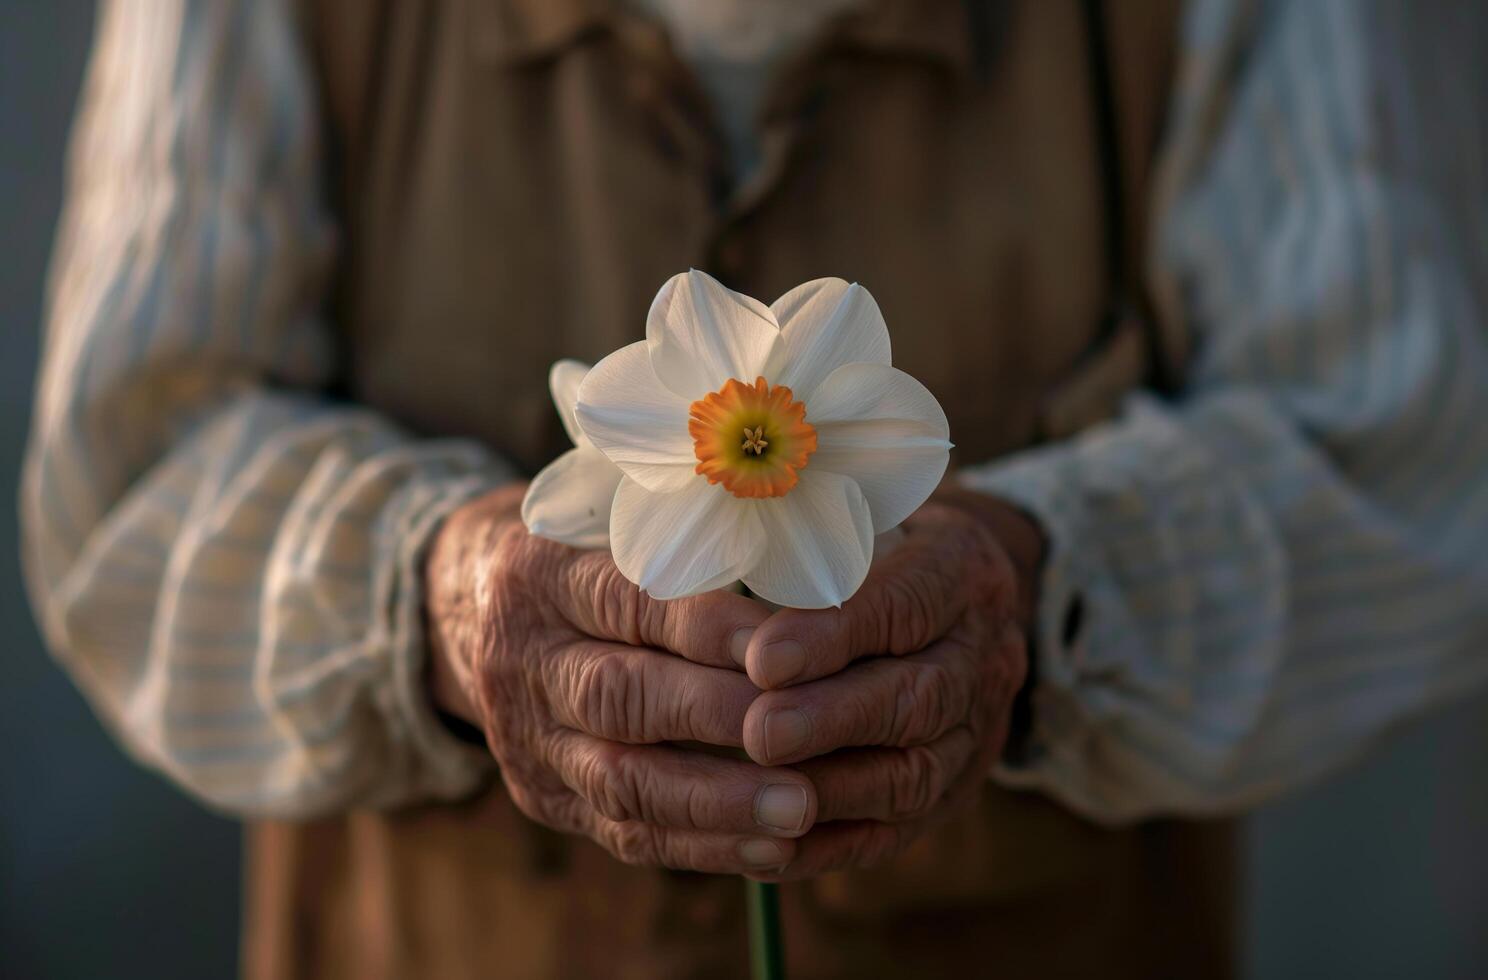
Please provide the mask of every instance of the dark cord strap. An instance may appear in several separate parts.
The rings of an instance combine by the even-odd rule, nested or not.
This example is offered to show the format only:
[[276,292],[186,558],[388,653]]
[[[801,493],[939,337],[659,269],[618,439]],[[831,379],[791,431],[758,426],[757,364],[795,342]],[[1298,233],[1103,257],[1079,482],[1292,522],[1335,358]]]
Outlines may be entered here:
[[[1148,363],[1148,384],[1160,393],[1173,393],[1176,385],[1156,323],[1135,301],[1139,289],[1127,258],[1128,231],[1125,190],[1112,69],[1108,47],[1104,0],[1080,0],[1086,39],[1087,73],[1094,113],[1101,201],[1104,217],[1103,242],[1109,300],[1097,332],[1095,350],[1110,342],[1124,322],[1134,317],[1140,322],[1146,343]],[[1012,705],[1008,738],[1004,748],[1003,761],[1016,767],[1032,764],[1037,748],[1033,739],[1033,693],[1038,683],[1036,646],[1040,638],[1035,629],[1028,638],[1028,674]],[[1078,640],[1084,616],[1083,600],[1077,593],[1063,613],[1062,642],[1066,648]]]
[[1104,249],[1108,280],[1117,296],[1125,295],[1130,280],[1126,262],[1127,222],[1124,191],[1125,185],[1119,142],[1112,72],[1107,43],[1107,29],[1103,0],[1080,0],[1086,28],[1085,32],[1088,73],[1095,116],[1094,121],[1098,152],[1100,188],[1104,213]]
[[1111,299],[1100,329],[1098,342],[1109,340],[1124,320],[1135,317],[1141,324],[1147,346],[1149,386],[1162,394],[1172,394],[1177,388],[1173,368],[1168,362],[1165,345],[1155,322],[1136,300],[1139,290],[1127,259],[1128,221],[1114,82],[1108,42],[1108,30],[1104,0],[1079,0],[1085,27],[1088,80],[1091,88],[1099,166],[1099,183],[1105,217],[1103,241],[1106,267]]

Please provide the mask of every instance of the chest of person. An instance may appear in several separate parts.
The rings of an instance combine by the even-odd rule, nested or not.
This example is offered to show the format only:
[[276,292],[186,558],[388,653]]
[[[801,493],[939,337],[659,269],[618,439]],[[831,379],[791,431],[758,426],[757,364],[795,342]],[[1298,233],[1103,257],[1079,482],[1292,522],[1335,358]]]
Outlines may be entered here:
[[[1181,358],[1182,341],[1162,324],[1112,311],[1139,308],[1147,190],[1168,90],[1177,0],[872,0],[836,19],[777,70],[756,122],[763,159],[747,181],[732,180],[719,120],[661,29],[602,0],[306,0],[307,37],[322,88],[344,252],[332,318],[341,334],[345,391],[425,434],[473,436],[534,471],[567,445],[546,389],[547,366],[561,356],[593,360],[641,336],[652,294],[671,274],[695,266],[766,302],[801,281],[828,275],[862,283],[875,295],[893,332],[895,363],[923,381],[946,408],[960,462],[980,462],[1108,415],[1120,395]],[[531,824],[498,787],[463,805],[341,816],[311,824],[259,823],[251,836],[247,976],[597,976],[735,976],[746,969],[739,882],[622,866],[592,844]],[[1167,822],[1122,829],[1097,829],[1041,798],[988,785],[974,807],[884,867],[787,888],[784,909],[793,976],[867,976],[887,971],[1025,976],[1224,976],[1231,965],[1231,827]]]
[[[1097,62],[1088,13],[1077,1],[878,0],[841,13],[779,65],[764,94],[756,124],[762,162],[744,182],[734,181],[715,111],[659,26],[600,0],[406,0],[394,4],[320,0],[312,5],[309,36],[323,82],[345,251],[333,320],[341,331],[348,391],[422,433],[475,436],[533,471],[566,446],[545,388],[546,367],[561,356],[591,360],[640,337],[654,290],[676,271],[698,267],[767,302],[802,280],[829,275],[860,283],[873,293],[891,326],[895,363],[926,383],[947,410],[959,463],[980,462],[1099,417],[1149,372],[1152,336],[1110,317],[1119,293],[1140,298],[1140,283],[1113,283],[1114,269],[1140,266],[1148,180],[1166,98],[1176,18],[1175,2],[1110,5]],[[1103,133],[1102,83],[1116,123]]]

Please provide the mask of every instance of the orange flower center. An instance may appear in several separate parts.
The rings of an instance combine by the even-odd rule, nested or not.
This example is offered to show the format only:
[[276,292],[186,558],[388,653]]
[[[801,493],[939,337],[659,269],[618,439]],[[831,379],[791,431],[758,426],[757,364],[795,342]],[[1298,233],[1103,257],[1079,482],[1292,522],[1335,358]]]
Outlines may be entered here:
[[795,486],[810,454],[817,449],[817,433],[805,419],[805,404],[795,401],[788,386],[770,386],[762,376],[751,385],[731,379],[721,388],[690,405],[689,431],[695,442],[695,455],[700,461],[695,471],[741,498],[761,498],[783,496]]

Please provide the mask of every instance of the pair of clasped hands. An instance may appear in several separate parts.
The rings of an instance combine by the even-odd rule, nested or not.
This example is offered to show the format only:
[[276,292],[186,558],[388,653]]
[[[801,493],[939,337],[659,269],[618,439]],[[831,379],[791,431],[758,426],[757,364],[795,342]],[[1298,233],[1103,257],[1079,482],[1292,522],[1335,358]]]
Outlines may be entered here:
[[620,575],[607,551],[581,551],[530,535],[517,515],[523,488],[507,486],[452,513],[432,545],[426,569],[432,690],[441,707],[482,729],[513,801],[528,817],[560,831],[584,834],[627,863],[784,881],[872,865],[896,854],[971,801],[1004,747],[1013,699],[1025,679],[1029,585],[1043,545],[1029,519],[994,499],[959,490],[936,496],[905,523],[903,543],[876,561],[860,591],[839,609],[772,611],[753,599],[723,591],[672,601],[652,600]]

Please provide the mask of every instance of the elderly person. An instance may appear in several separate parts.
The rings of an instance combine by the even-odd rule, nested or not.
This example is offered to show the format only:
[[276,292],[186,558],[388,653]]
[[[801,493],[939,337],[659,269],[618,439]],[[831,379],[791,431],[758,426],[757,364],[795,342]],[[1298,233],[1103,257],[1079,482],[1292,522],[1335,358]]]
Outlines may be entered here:
[[[114,0],[104,3],[75,142],[24,498],[30,583],[51,646],[129,751],[214,807],[251,819],[245,969],[250,976],[735,976],[745,969],[738,873],[781,881],[796,974],[1223,975],[1231,962],[1231,825],[1213,820],[1339,766],[1392,726],[1480,683],[1488,671],[1488,524],[1483,417],[1488,416],[1488,150],[1483,7],[1446,0],[1145,0],[407,0]],[[663,604],[636,591],[607,557],[528,536],[517,516],[524,479],[566,445],[544,383],[555,358],[594,358],[639,337],[652,292],[690,265],[766,302],[800,281],[828,275],[869,287],[895,331],[894,359],[941,399],[957,444],[954,479],[906,525],[906,539],[841,609],[777,612],[724,592]]]

